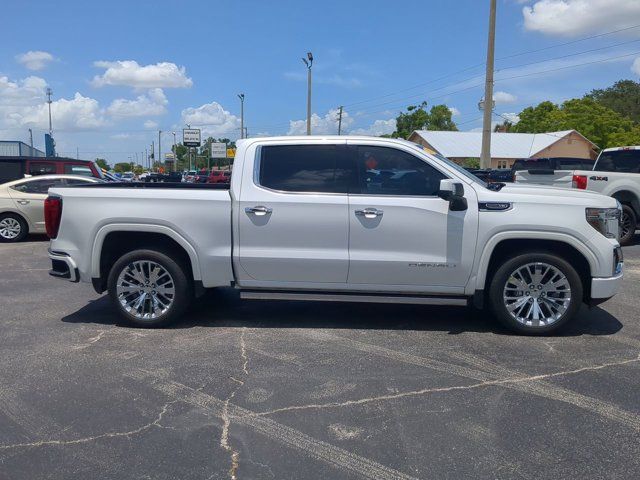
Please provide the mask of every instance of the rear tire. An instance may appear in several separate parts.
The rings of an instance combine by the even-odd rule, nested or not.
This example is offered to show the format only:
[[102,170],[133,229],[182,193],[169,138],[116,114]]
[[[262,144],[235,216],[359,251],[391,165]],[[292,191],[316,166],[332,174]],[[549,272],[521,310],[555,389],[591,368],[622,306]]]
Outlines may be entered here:
[[622,207],[622,215],[620,221],[620,238],[619,243],[622,245],[627,245],[631,243],[634,237],[637,226],[637,218],[635,213],[633,209],[629,205],[623,204]]
[[108,277],[108,291],[114,307],[127,322],[137,327],[152,328],[165,326],[177,320],[189,306],[193,297],[191,280],[188,274],[189,269],[164,252],[153,250],[135,250],[124,255],[114,263]]
[[498,320],[511,330],[528,335],[543,335],[556,331],[572,319],[580,309],[583,297],[583,286],[580,277],[574,268],[565,260],[555,255],[544,252],[527,252],[508,259],[500,266],[491,279],[489,290],[489,300],[491,308]]
[[0,214],[0,243],[9,243],[22,241],[28,235],[28,223],[19,215],[11,213]]

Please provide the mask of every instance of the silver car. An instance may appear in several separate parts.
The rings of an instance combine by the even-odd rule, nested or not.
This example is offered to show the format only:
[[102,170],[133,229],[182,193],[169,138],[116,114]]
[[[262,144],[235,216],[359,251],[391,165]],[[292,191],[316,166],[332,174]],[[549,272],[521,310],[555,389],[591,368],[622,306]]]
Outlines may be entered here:
[[44,212],[44,201],[47,197],[49,188],[99,182],[96,178],[70,175],[43,175],[11,181],[0,185],[0,242],[18,242],[25,238],[28,233],[45,233]]

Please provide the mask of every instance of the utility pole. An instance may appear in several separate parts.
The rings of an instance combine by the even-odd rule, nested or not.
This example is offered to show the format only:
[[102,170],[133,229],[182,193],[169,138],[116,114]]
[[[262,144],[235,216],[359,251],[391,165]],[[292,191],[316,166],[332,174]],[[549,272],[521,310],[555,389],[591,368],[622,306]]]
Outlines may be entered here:
[[242,94],[238,94],[241,104],[241,124],[240,126],[241,138],[245,138],[244,131],[244,93],[240,93]]
[[146,158],[145,167],[148,168],[149,168],[149,161],[148,150],[145,146],[145,160]]
[[308,80],[307,103],[307,130],[306,134],[311,136],[311,104],[312,82],[312,77],[311,70],[313,62],[313,56],[311,52],[307,52],[307,58],[302,57],[302,60],[306,66],[308,71]]
[[155,161],[155,148],[154,141],[152,141],[151,148],[150,166],[150,170],[153,171],[153,165]]
[[480,161],[480,168],[485,169],[491,168],[491,122],[493,110],[493,86],[495,42],[496,4],[496,0],[490,0],[490,10],[488,40],[486,68],[486,79],[484,100],[483,121],[482,146]]
[[79,160],[79,147],[77,147],[76,150],[76,159]]
[[33,145],[33,133],[31,128],[29,128],[30,142],[30,146],[31,150],[30,155],[33,156],[34,156]]
[[160,129],[158,132],[158,161],[161,162],[162,162],[161,153],[161,135],[162,131]]
[[51,107],[52,102],[51,97],[53,93],[53,92],[51,88],[47,87],[46,91],[48,107],[49,125],[49,135],[52,136],[52,126]]
[[172,131],[173,136],[174,154],[174,172],[177,171],[177,163],[178,159],[177,154],[176,133],[175,130],[173,133]]
[[343,106],[340,106],[339,108],[338,127],[338,135],[341,135],[341,129],[343,110]]

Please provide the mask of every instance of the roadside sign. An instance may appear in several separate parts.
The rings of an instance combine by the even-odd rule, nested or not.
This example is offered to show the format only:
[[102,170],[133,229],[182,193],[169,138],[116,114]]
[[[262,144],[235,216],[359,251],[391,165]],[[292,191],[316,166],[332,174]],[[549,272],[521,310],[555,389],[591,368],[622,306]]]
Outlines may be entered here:
[[189,147],[197,147],[201,145],[201,133],[200,129],[183,129],[183,145]]
[[215,159],[218,158],[227,158],[227,147],[226,143],[212,142],[211,144],[211,148],[210,157]]

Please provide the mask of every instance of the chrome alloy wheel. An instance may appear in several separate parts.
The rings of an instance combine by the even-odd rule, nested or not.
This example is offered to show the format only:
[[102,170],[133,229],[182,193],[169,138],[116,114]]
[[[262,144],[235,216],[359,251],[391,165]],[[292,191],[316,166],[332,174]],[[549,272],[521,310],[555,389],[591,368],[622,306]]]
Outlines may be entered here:
[[139,319],[156,319],[164,315],[171,307],[175,298],[175,283],[169,272],[162,266],[154,261],[140,260],[128,264],[119,274],[116,285],[116,293],[121,306],[125,311]]
[[567,277],[557,268],[549,264],[541,262],[535,262],[519,267],[513,271],[507,280],[503,292],[503,299],[504,305],[511,316],[522,325],[538,327],[551,325],[560,319],[570,306],[571,298],[571,289]]
[[[626,212],[624,210],[620,219],[620,238],[624,238],[628,236],[633,227],[632,226],[632,217]],[[635,233],[635,228],[633,233],[632,231],[631,234]]]
[[0,220],[0,236],[5,239],[10,240],[14,239],[20,235],[21,231],[21,226],[19,222],[15,218],[9,217]]

